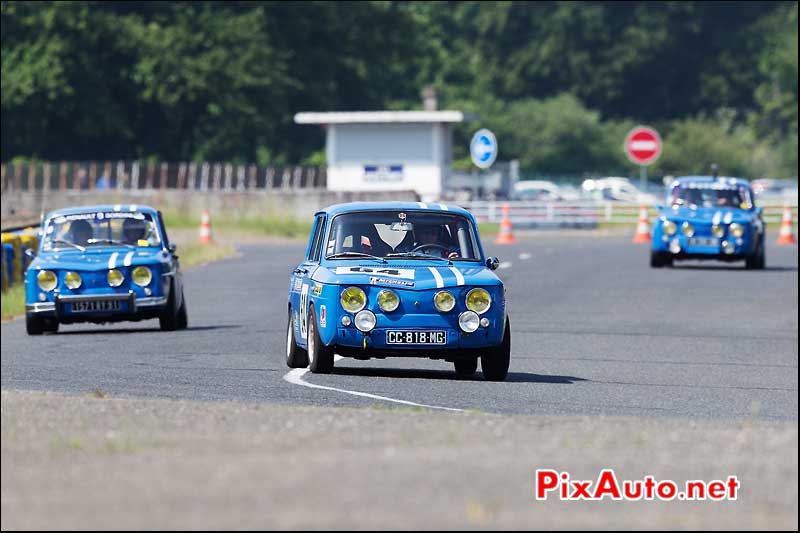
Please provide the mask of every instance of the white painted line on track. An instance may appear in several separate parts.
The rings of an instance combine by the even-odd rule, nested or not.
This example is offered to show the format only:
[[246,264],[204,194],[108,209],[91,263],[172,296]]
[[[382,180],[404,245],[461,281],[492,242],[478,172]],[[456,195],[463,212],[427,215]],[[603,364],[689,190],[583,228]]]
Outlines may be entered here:
[[518,256],[520,260],[526,260],[531,258],[532,256],[532,254],[526,252],[522,252]]
[[[313,384],[305,381],[301,378],[310,370],[307,368],[295,368],[286,373],[283,377],[284,380],[290,383],[311,388],[339,392],[355,396],[390,402],[417,407],[432,409],[461,412],[463,409],[429,405],[372,394],[344,389]],[[333,360],[337,361],[343,358],[337,355]]]
[[498,267],[500,269],[506,269],[511,267],[513,263],[509,262],[501,262]]

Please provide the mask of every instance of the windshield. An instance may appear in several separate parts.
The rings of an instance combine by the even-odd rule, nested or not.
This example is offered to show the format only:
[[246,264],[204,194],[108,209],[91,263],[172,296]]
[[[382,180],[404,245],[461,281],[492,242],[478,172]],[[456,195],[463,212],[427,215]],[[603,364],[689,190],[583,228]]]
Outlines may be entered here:
[[675,206],[713,208],[724,208],[729,207],[747,209],[752,208],[752,201],[748,187],[742,185],[738,186],[724,185],[709,183],[690,183],[676,186],[671,190],[671,204]]
[[334,217],[326,248],[326,258],[364,257],[364,254],[390,259],[394,257],[411,258],[433,258],[479,260],[477,242],[469,220],[465,216],[438,212],[402,211],[375,211],[343,214]]
[[42,244],[42,251],[64,248],[80,248],[106,246],[130,246],[147,247],[160,246],[161,242],[155,222],[150,214],[135,212],[98,211],[53,217],[48,223],[45,229]]

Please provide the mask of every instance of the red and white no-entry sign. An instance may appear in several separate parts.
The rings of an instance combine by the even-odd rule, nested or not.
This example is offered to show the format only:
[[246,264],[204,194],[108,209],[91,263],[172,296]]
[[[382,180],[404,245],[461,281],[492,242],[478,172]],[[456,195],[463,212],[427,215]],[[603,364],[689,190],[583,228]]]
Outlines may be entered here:
[[650,164],[657,160],[661,154],[662,148],[662,141],[657,131],[651,128],[644,126],[637,126],[628,133],[625,140],[624,147],[626,154],[630,161],[638,165],[645,166]]

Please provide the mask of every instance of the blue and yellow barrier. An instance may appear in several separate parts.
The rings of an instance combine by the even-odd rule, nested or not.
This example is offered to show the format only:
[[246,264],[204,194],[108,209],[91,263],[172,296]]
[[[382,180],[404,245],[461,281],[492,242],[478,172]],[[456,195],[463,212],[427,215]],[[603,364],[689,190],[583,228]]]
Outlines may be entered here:
[[39,239],[38,228],[30,227],[19,231],[11,232],[3,232],[0,236],[2,243],[2,263],[0,267],[2,271],[2,281],[0,288],[4,291],[14,284],[23,283],[24,273],[32,261],[32,257],[28,256],[26,250],[33,250],[34,254],[38,251]]

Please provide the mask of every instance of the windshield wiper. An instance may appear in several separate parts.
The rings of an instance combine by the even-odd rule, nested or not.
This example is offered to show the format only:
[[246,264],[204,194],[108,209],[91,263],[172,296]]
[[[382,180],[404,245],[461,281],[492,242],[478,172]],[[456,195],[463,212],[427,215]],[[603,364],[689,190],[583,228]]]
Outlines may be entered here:
[[73,247],[76,248],[82,252],[86,252],[86,248],[82,246],[76,244],[70,241],[68,241],[60,239],[52,240],[53,244],[65,244]]
[[137,248],[132,244],[117,240],[113,239],[90,239],[86,241],[89,244],[105,243],[126,246],[132,248]]
[[346,251],[348,252],[341,252],[326,256],[326,259],[335,259],[351,257],[356,258],[360,257],[371,258],[381,262],[386,263],[385,259],[381,257],[370,254],[358,252]]
[[432,259],[436,259],[446,261],[450,264],[453,262],[449,259],[428,254],[423,254],[415,252],[402,252],[400,253],[390,253],[385,256],[386,258],[401,257],[405,258]]

